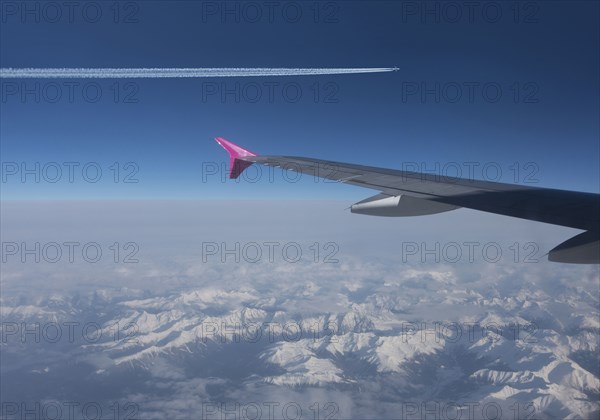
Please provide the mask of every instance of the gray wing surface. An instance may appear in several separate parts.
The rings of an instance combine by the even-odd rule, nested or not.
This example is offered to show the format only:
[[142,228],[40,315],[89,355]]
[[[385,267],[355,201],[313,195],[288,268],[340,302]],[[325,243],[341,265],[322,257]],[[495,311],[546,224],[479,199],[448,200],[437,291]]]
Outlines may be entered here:
[[308,158],[280,156],[253,156],[241,158],[246,161],[271,166],[279,166],[284,169],[323,178],[376,190],[391,196],[403,194],[449,205],[580,229],[598,231],[600,227],[600,194],[534,187],[433,175]]
[[351,208],[354,213],[382,216],[409,216],[433,214],[456,209],[460,207],[583,230],[584,232],[562,243],[549,252],[549,260],[558,262],[594,264],[600,263],[600,195],[595,193],[571,191],[459,178],[359,165],[304,157],[278,156],[260,156],[222,138],[215,139],[230,153],[230,178],[236,178],[249,166],[255,163],[274,167],[380,191],[377,195],[354,204]]

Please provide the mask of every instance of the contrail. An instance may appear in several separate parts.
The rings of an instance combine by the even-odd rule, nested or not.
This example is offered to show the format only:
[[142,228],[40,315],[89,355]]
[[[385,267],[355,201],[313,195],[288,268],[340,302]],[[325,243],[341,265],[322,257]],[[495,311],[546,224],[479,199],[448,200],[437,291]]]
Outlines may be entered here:
[[397,71],[399,68],[1,68],[0,73],[0,78],[196,78],[219,77],[246,77],[269,76],[335,75],[342,74],[375,73]]

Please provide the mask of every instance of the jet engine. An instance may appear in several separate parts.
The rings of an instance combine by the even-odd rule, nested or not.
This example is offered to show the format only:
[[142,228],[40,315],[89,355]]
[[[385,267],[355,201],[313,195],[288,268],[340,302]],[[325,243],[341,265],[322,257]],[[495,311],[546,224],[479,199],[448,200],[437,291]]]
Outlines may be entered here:
[[562,243],[550,251],[548,255],[549,261],[557,262],[581,264],[600,264],[600,233],[596,231],[586,231]]

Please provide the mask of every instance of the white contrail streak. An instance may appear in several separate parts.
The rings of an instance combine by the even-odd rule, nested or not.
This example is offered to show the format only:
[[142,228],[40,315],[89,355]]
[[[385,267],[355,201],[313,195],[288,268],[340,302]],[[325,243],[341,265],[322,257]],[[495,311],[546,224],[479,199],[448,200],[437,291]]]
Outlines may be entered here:
[[0,78],[195,78],[218,77],[284,76],[354,74],[363,73],[373,73],[397,71],[399,68],[1,68],[0,73]]

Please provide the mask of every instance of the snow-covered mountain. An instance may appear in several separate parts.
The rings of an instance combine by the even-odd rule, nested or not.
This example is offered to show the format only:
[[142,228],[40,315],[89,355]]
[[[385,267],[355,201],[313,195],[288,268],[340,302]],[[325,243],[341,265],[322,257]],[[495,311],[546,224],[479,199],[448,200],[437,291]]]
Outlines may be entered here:
[[[191,418],[200,412],[208,418],[257,403],[299,404],[305,418],[316,413],[322,417],[401,418],[452,418],[456,413],[468,418],[591,418],[600,414],[599,319],[595,272],[591,270],[578,283],[535,277],[518,283],[523,274],[500,269],[475,282],[462,280],[457,266],[438,271],[412,269],[393,273],[374,263],[367,268],[377,275],[361,276],[358,264],[341,265],[333,274],[327,266],[287,272],[284,281],[270,281],[260,265],[248,268],[241,285],[229,280],[210,282],[165,293],[139,289],[113,288],[74,294],[57,294],[44,298],[12,297],[2,299],[2,382],[14,384],[2,390],[4,402],[25,394],[33,401],[62,401],[67,397],[80,401],[120,401],[123,406],[134,401],[139,418]],[[75,378],[58,388],[50,386],[58,377]],[[286,266],[271,271],[274,280]],[[126,379],[127,387],[113,387]]]

